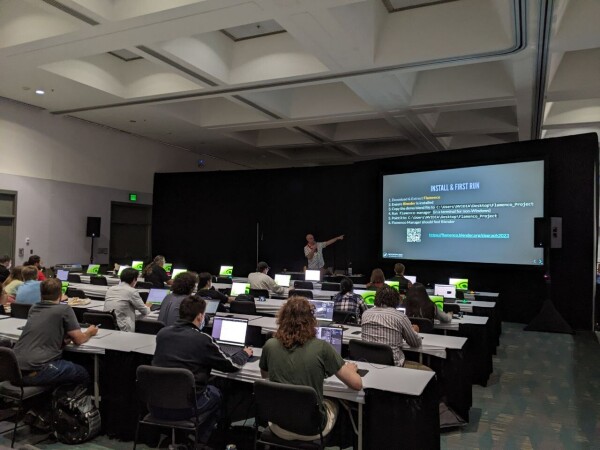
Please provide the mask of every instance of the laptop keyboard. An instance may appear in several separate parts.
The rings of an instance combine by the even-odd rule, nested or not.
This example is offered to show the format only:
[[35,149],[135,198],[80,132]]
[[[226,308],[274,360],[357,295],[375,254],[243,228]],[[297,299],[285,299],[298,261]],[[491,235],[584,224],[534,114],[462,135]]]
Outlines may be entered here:
[[219,346],[223,352],[229,356],[231,356],[243,350],[243,347],[233,345],[225,344],[219,344]]

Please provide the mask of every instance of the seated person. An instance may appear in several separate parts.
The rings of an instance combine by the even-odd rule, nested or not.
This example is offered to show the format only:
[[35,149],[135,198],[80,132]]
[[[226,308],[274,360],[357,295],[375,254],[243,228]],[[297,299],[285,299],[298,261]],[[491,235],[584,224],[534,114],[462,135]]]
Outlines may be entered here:
[[381,288],[379,287],[385,286],[385,278],[384,274],[382,270],[378,268],[374,269],[373,270],[370,279],[369,283],[366,284],[366,288],[369,289],[375,290]]
[[406,316],[411,317],[426,318],[432,320],[436,319],[441,322],[448,323],[452,321],[452,315],[440,310],[434,302],[430,298],[424,285],[416,282],[408,292],[406,299]]
[[356,318],[356,323],[360,323],[362,314],[366,311],[367,307],[362,296],[358,295],[353,292],[353,282],[348,278],[344,277],[340,283],[340,292],[333,297],[334,305],[334,311],[338,311],[353,314]]
[[192,294],[198,281],[198,277],[196,273],[187,271],[179,274],[175,277],[171,290],[171,293],[164,298],[161,304],[158,320],[162,322],[167,326],[172,325],[179,319],[179,308],[181,303],[184,298]]
[[362,337],[363,341],[385,344],[392,348],[395,366],[415,367],[411,361],[405,361],[405,356],[401,349],[404,339],[412,347],[421,347],[421,340],[418,334],[418,325],[412,325],[407,316],[396,309],[399,304],[399,293],[394,289],[386,285],[377,290],[374,302],[375,306],[364,313],[362,317]]
[[127,268],[122,271],[120,278],[121,282],[117,285],[110,287],[106,292],[105,300],[103,309],[105,312],[114,311],[119,329],[128,332],[135,332],[135,322],[136,318],[135,311],[137,311],[143,316],[150,314],[150,309],[144,303],[139,293],[135,288],[139,274],[137,270],[132,268]]
[[[323,437],[332,430],[337,418],[338,404],[331,400],[323,398],[323,380],[335,374],[345,384],[352,389],[358,390],[362,389],[362,378],[358,375],[356,363],[346,363],[330,344],[315,337],[317,323],[312,311],[311,305],[305,297],[296,296],[289,299],[280,309],[277,315],[278,328],[273,337],[265,343],[259,363],[262,377],[275,382],[298,385],[310,386],[317,392],[322,418]],[[270,424],[271,431],[283,440],[311,440],[318,439],[319,435],[313,436],[297,435],[281,428],[275,424]]]
[[34,266],[28,265],[23,267],[22,271],[23,283],[17,289],[15,298],[15,302],[20,303],[34,304],[41,301],[40,286],[40,281],[37,281],[38,275],[38,269]]
[[7,302],[11,303],[15,301],[16,293],[17,289],[23,284],[23,279],[22,272],[23,266],[16,266],[11,269],[10,276],[6,279],[2,285],[4,289],[7,296]]
[[407,291],[412,285],[411,281],[404,277],[405,267],[402,263],[395,263],[394,268],[395,276],[389,279],[391,281],[399,281],[399,286],[398,284],[399,290]]
[[198,288],[196,294],[204,298],[207,298],[215,300],[219,300],[220,304],[219,305],[218,311],[226,311],[226,309],[223,305],[228,303],[234,300],[234,297],[229,297],[215,289],[212,285],[212,275],[207,272],[201,272],[198,277]]
[[[152,364],[159,367],[176,368],[184,368],[190,370],[195,377],[197,410],[198,414],[213,412],[212,416],[200,425],[200,441],[206,444],[220,415],[221,393],[219,389],[208,383],[212,369],[224,372],[234,372],[240,369],[253,353],[252,348],[246,348],[230,357],[224,354],[210,335],[201,331],[205,320],[206,301],[200,297],[196,295],[184,297],[178,310],[179,317],[173,326],[166,327],[160,330],[156,338],[156,348]],[[189,410],[179,410],[160,408],[151,408],[152,414],[161,419],[183,420],[189,418]]]
[[4,283],[6,279],[10,276],[10,270],[12,262],[12,258],[8,255],[4,255],[0,256],[0,284]]
[[144,281],[147,282],[152,283],[154,288],[164,289],[166,283],[169,287],[173,282],[163,267],[165,263],[165,256],[157,255],[154,259],[149,265],[145,267],[143,271]]
[[269,265],[265,262],[259,262],[257,266],[256,272],[248,274],[248,280],[251,289],[265,289],[276,294],[282,294],[285,292],[285,288],[279,285],[267,274],[270,269]]
[[53,278],[42,282],[40,288],[42,301],[31,307],[28,318],[22,333],[14,349],[19,366],[23,374],[23,386],[66,384],[68,383],[85,384],[89,383],[89,375],[83,367],[69,361],[62,359],[62,350],[65,344],[71,341],[77,345],[85,343],[99,331],[93,324],[83,333],[74,312],[70,306],[60,303],[62,295],[62,285],[60,280]]
[[44,281],[46,278],[42,270],[43,265],[41,259],[41,257],[37,255],[31,255],[25,265],[30,266],[35,266],[38,271],[37,276],[37,280],[40,281]]

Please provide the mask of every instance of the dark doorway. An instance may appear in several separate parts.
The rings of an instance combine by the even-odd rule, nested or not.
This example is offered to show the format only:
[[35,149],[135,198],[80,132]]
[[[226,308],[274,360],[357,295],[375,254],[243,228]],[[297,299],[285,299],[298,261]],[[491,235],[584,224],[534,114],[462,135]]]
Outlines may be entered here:
[[141,260],[145,262],[151,260],[151,241],[152,205],[145,205],[116,202],[111,202],[110,252],[109,258],[111,266],[115,263],[125,265],[130,265],[133,260]]
[[17,193],[13,191],[0,190],[0,255],[9,255],[14,261],[15,255],[16,218],[17,206]]

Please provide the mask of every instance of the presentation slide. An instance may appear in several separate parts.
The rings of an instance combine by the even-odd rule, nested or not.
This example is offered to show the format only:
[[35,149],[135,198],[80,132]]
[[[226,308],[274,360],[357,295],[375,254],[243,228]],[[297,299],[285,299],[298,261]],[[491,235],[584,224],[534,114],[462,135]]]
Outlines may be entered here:
[[544,161],[539,161],[525,162],[389,175],[383,175],[382,257],[388,259],[406,259],[532,265],[543,265],[543,249],[533,247],[534,217],[544,217]]

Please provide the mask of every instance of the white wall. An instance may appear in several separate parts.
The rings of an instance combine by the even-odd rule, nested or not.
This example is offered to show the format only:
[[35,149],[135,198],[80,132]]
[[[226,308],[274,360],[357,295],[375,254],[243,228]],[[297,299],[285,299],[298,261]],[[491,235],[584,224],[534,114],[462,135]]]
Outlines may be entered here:
[[[31,253],[40,255],[47,267],[59,263],[87,263],[90,257],[90,238],[85,237],[86,219],[89,215],[102,217],[101,236],[96,241],[95,248],[109,247],[110,223],[110,207],[112,201],[127,202],[129,192],[137,192],[139,204],[151,204],[154,172],[187,172],[196,167],[197,155],[183,150],[72,119],[52,115],[45,111],[0,99],[0,190],[17,191],[17,228],[15,262],[21,264]],[[108,255],[95,255],[95,262],[108,263]],[[18,257],[18,248],[25,248],[24,258]],[[26,246],[26,238],[30,238],[30,244]]]

